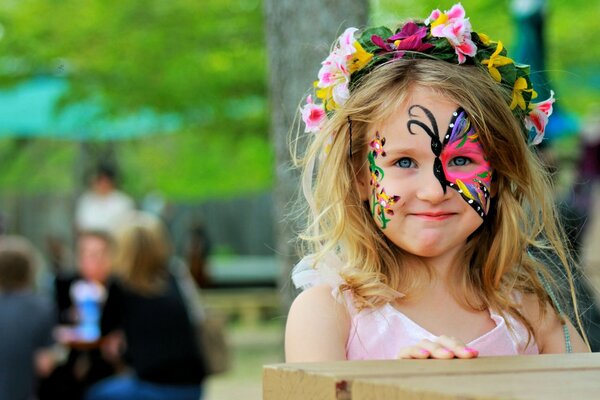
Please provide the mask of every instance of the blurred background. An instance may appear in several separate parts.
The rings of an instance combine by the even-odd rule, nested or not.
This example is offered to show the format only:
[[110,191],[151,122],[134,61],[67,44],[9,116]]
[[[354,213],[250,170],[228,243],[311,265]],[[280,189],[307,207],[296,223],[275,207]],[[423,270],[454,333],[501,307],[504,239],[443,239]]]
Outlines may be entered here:
[[[176,256],[193,264],[189,242],[199,239],[207,256],[196,279],[202,287],[206,307],[224,317],[231,350],[231,367],[224,373],[207,378],[205,399],[260,398],[262,364],[283,362],[283,331],[286,309],[294,294],[288,276],[295,257],[292,228],[282,221],[297,191],[296,176],[288,170],[287,137],[300,101],[310,87],[332,40],[349,25],[388,24],[411,17],[426,17],[433,8],[449,9],[453,3],[427,0],[316,1],[264,0],[143,1],[131,0],[1,0],[0,5],[0,231],[24,236],[34,243],[44,264],[36,280],[40,293],[50,293],[56,265],[74,265],[79,202],[93,187],[92,180],[100,164],[114,172],[115,189],[130,199],[134,208],[158,215],[166,224]],[[513,58],[532,65],[534,82],[542,100],[554,89],[557,105],[543,148],[557,183],[557,202],[564,205],[573,227],[577,247],[585,242],[584,222],[598,204],[598,154],[600,130],[600,3],[581,0],[555,1],[462,0],[474,29],[502,41]]]

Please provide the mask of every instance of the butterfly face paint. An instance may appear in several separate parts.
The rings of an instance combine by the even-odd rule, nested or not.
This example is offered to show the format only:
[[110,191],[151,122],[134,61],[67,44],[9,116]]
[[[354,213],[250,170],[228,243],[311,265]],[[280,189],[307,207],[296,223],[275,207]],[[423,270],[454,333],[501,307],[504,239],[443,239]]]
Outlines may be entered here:
[[[439,180],[445,194],[446,192],[447,180],[444,173],[444,169],[440,157],[443,147],[441,140],[440,142],[438,127],[436,120],[432,112],[426,108],[420,105],[413,105],[407,110],[410,118],[407,123],[407,130],[413,135],[417,134],[413,130],[413,126],[417,126],[426,132],[431,139],[431,149],[435,156],[434,165],[434,176]],[[420,120],[419,112],[423,112],[429,123],[428,124]]]
[[400,200],[400,196],[394,195],[391,196],[386,193],[384,188],[381,184],[384,177],[384,170],[376,164],[377,157],[385,157],[386,153],[384,149],[385,139],[380,137],[379,132],[376,132],[376,136],[370,143],[371,150],[368,154],[369,168],[371,176],[370,180],[371,190],[371,196],[370,203],[372,216],[377,218],[381,225],[381,229],[385,229],[390,219],[386,217],[394,214],[392,207]]
[[464,200],[479,214],[481,218],[485,218],[489,210],[489,200],[492,175],[492,169],[479,140],[479,136],[472,125],[465,111],[460,107],[453,114],[443,141],[443,148],[440,156],[448,186],[459,192]]
[[454,111],[442,143],[439,138],[439,132],[436,120],[432,112],[421,105],[413,105],[407,110],[410,118],[407,123],[407,128],[412,135],[418,133],[413,130],[416,126],[426,132],[431,139],[431,148],[435,157],[433,174],[440,182],[445,194],[447,185],[456,190],[469,205],[484,219],[489,210],[489,201],[492,172],[489,162],[479,141],[478,134],[473,128],[465,111],[461,108]]

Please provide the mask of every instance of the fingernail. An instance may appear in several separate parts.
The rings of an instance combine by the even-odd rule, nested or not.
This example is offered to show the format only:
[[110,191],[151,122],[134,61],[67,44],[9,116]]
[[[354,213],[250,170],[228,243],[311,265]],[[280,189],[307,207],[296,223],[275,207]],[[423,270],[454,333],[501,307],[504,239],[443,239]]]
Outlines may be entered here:
[[440,352],[446,354],[453,354],[452,352],[447,349],[443,348],[439,349]]
[[464,350],[470,353],[474,354],[478,354],[478,350],[468,347],[465,347]]
[[430,352],[428,350],[424,349],[419,349],[419,352],[424,355],[430,355]]

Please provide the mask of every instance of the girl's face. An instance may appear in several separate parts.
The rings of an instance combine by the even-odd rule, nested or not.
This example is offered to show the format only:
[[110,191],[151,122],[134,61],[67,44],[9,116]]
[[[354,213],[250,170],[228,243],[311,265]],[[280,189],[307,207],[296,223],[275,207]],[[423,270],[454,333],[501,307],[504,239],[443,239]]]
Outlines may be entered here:
[[452,100],[425,87],[415,86],[410,92],[406,102],[397,109],[389,120],[372,126],[369,131],[368,173],[363,176],[360,183],[364,198],[369,200],[370,209],[374,219],[385,235],[395,244],[409,253],[424,257],[432,257],[451,252],[458,252],[466,243],[467,238],[481,225],[489,208],[489,197],[492,169],[465,112]]

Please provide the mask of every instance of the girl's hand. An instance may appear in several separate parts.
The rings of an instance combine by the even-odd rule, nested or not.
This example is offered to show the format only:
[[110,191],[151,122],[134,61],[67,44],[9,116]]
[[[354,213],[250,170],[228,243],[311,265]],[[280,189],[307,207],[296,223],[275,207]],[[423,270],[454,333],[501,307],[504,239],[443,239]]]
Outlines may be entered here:
[[446,336],[441,336],[435,341],[424,339],[416,345],[408,347],[402,349],[398,355],[398,358],[405,359],[425,359],[429,358],[440,359],[446,359],[459,358],[463,359],[474,358],[479,354],[477,350],[467,347],[464,343],[457,339]]

